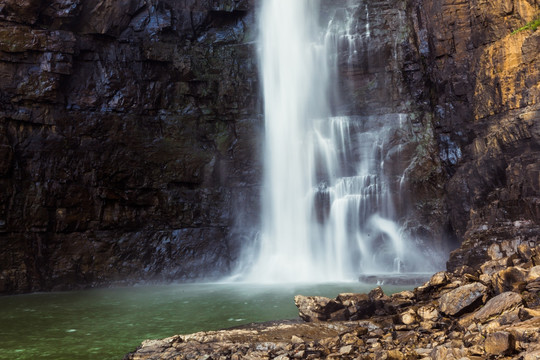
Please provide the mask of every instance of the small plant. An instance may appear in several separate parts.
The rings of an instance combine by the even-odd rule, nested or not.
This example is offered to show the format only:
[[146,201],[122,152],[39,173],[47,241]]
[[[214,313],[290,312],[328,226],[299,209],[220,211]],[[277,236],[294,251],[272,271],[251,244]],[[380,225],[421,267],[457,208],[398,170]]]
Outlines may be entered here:
[[538,18],[528,23],[524,26],[518,29],[513,31],[512,34],[515,34],[519,32],[527,30],[531,30],[536,31],[536,30],[540,25],[540,15]]

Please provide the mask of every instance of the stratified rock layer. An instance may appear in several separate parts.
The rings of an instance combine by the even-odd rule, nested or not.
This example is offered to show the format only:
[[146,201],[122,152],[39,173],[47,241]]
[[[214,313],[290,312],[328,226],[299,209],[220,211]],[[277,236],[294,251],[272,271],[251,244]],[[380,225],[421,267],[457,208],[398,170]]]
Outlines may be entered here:
[[[255,238],[248,233],[258,224],[262,122],[255,45],[255,2],[251,0],[123,1],[101,0],[4,0],[0,8],[0,294],[101,285],[122,281],[182,279],[223,274],[232,268],[243,242]],[[390,114],[389,119],[406,119],[385,146],[385,170],[392,183],[397,219],[412,238],[436,248],[462,244],[450,257],[447,268],[466,274],[498,272],[511,265],[521,245],[537,244],[540,234],[540,65],[540,31],[511,32],[540,16],[538,0],[473,1],[443,0],[406,0],[365,1],[323,0],[323,20],[349,21],[348,35],[359,39],[355,49],[343,45],[337,59],[340,66],[339,94],[331,99],[337,113],[370,116]],[[507,280],[519,273],[498,274],[497,287],[504,292],[540,288],[538,281],[509,285]]]
[[254,22],[250,1],[117,1],[101,0],[9,1],[0,4],[0,245],[0,293],[71,288],[123,281],[181,279],[227,272],[238,244],[232,240],[233,213],[244,212],[240,225],[257,223],[256,213],[260,167],[258,154],[261,122],[257,108],[258,84],[252,34],[248,30]]
[[435,110],[435,125],[440,156],[449,178],[445,185],[450,224],[458,239],[463,241],[463,245],[451,255],[448,265],[450,271],[465,265],[476,268],[488,259],[487,250],[491,244],[509,240],[538,242],[540,233],[540,177],[540,68],[539,64],[540,44],[540,32],[531,29],[511,34],[516,29],[540,17],[540,6],[537,0],[515,0],[492,2],[443,0],[439,1],[413,1],[418,16],[414,19],[419,49],[426,58],[425,63],[432,90],[431,103]]

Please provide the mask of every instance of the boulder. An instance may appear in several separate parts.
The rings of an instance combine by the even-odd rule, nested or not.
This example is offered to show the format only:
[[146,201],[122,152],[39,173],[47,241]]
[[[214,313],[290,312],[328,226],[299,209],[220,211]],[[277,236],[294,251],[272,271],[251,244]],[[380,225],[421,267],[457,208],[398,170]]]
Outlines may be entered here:
[[487,287],[480,283],[476,282],[470,284],[464,285],[442,295],[439,301],[439,310],[447,315],[454,316],[458,316],[464,313],[472,311],[482,303],[482,298],[487,294]]
[[532,282],[538,280],[540,277],[540,265],[536,265],[538,266],[535,266],[530,269],[529,270],[526,279],[527,282]]
[[498,272],[507,268],[509,264],[509,259],[508,257],[500,259],[488,261],[481,265],[480,268],[483,274],[490,275],[492,275]]
[[439,312],[436,307],[437,306],[431,305],[428,305],[418,308],[417,313],[424,321],[435,321],[439,316]]
[[508,291],[513,291],[520,292],[526,288],[526,282],[527,272],[517,267],[510,267],[496,273],[492,279],[492,283],[494,288],[497,293],[502,293]]
[[526,289],[527,291],[537,293],[535,292],[540,292],[540,279],[536,279],[536,280],[530,282],[526,285]]
[[540,310],[531,309],[525,308],[520,308],[519,311],[518,315],[521,321],[529,320],[530,319],[536,317],[540,317]]
[[496,355],[506,355],[512,353],[515,349],[515,340],[514,336],[510,333],[506,332],[495,332],[487,336],[484,347],[487,354]]
[[449,278],[449,273],[445,271],[443,271],[435,274],[431,277],[428,283],[429,286],[433,287],[442,286],[448,284],[449,282],[450,276]]
[[333,313],[344,308],[343,304],[339,303],[332,299],[320,296],[309,296],[297,295],[294,299],[296,305],[299,310],[299,315],[303,320],[308,322],[317,321],[324,321],[329,319],[332,313]]
[[514,292],[506,292],[496,296],[488,301],[483,307],[474,314],[474,319],[480,322],[485,322],[489,321],[492,317],[499,316],[505,312],[513,310],[523,305],[522,304],[523,301],[522,296]]
[[344,293],[337,296],[336,300],[341,303],[347,308],[351,320],[364,319],[370,316],[374,313],[375,309],[375,303],[368,294],[356,294]]
[[406,325],[410,325],[416,322],[417,322],[417,315],[415,311],[411,308],[410,308],[401,314],[400,315],[400,319],[402,323]]

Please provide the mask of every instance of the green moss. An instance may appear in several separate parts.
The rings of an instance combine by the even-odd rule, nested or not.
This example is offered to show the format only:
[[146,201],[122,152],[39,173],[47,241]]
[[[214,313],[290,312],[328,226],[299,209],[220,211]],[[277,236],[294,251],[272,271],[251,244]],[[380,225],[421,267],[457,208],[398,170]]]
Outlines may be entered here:
[[536,30],[540,25],[540,16],[538,16],[538,18],[528,23],[524,26],[518,29],[513,31],[512,34],[515,34],[519,32],[529,30],[536,31]]

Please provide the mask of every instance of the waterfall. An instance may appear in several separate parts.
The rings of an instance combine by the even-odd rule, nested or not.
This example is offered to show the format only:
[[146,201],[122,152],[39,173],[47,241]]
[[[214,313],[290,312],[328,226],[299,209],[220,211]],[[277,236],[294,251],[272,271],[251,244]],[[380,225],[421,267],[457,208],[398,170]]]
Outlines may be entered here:
[[[332,19],[325,30],[318,25],[320,5],[317,0],[263,0],[260,18],[260,65],[263,87],[265,119],[265,169],[261,232],[253,249],[244,255],[243,279],[261,282],[320,281],[353,280],[363,273],[396,273],[408,266],[409,271],[417,270],[414,245],[404,236],[395,220],[395,212],[389,179],[385,175],[385,153],[389,137],[401,123],[402,114],[382,116],[340,116],[331,113],[329,99],[336,92],[337,56],[339,46],[345,46],[349,52],[349,60],[355,59],[358,39],[351,32],[351,26],[357,26],[350,20]],[[369,22],[363,34],[363,40],[370,37]]]

